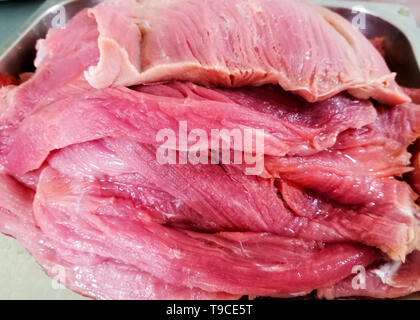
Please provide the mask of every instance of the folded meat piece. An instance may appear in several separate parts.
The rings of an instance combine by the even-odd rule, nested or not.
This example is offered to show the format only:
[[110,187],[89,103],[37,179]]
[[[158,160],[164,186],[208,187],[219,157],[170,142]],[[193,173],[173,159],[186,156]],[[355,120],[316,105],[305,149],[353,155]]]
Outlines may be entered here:
[[95,21],[88,18],[87,10],[83,10],[70,20],[65,29],[51,29],[48,33],[46,39],[39,40],[37,46],[37,70],[30,79],[18,86],[8,86],[0,89],[0,172],[5,161],[5,151],[11,142],[11,137],[22,120],[39,106],[44,106],[71,94],[90,87],[83,78],[83,72],[92,64],[97,63],[99,56],[99,52],[97,44],[98,33]]
[[328,242],[347,240],[351,238],[345,231],[340,233],[327,223],[321,220],[295,217],[284,205],[278,196],[271,180],[245,175],[239,170],[230,166],[208,165],[160,165],[155,158],[155,148],[121,140],[106,139],[106,140],[72,146],[55,153],[49,160],[51,166],[67,175],[79,178],[96,179],[98,183],[97,195],[114,195],[134,201],[137,205],[148,210],[153,219],[172,226],[192,230],[209,232],[226,231],[241,231],[270,232],[281,235]]
[[[33,76],[27,81],[16,87],[7,87],[4,91],[0,91],[0,123],[9,127],[19,122],[39,104],[45,105],[54,101],[56,96],[65,96],[71,94],[72,90],[77,90],[83,85],[84,81],[74,83],[77,79],[81,79],[84,71],[90,65],[97,62],[99,57],[99,53],[97,45],[97,39],[98,35],[97,26],[94,20],[88,18],[86,10],[83,10],[71,19],[65,29],[51,29],[48,33],[46,39],[39,40],[37,44],[37,57],[36,61],[37,69]],[[57,90],[62,88],[67,87],[67,90]]]
[[334,202],[352,206],[356,206],[358,212],[363,212],[373,218],[387,216],[390,221],[400,224],[400,239],[391,247],[384,249],[393,259],[404,260],[405,255],[420,247],[420,226],[418,218],[419,210],[415,203],[417,196],[405,182],[397,180],[393,175],[401,175],[409,170],[410,158],[407,148],[420,134],[420,106],[411,104],[404,104],[389,110],[378,108],[379,112],[378,121],[359,130],[348,130],[339,136],[335,145],[329,150],[308,157],[266,157],[265,161],[266,171],[266,176],[278,176],[293,182]]
[[147,0],[135,1],[110,0],[91,9],[90,14],[97,22],[100,35],[98,42],[101,55],[99,63],[88,70],[85,75],[91,86],[98,88],[173,80],[191,81],[198,84],[231,87],[240,87],[249,85],[278,84],[286,90],[294,92],[311,102],[323,100],[345,90],[359,98],[373,98],[390,105],[407,102],[408,98],[394,81],[395,74],[391,74],[383,58],[369,41],[342,17],[328,10],[301,0],[237,0],[231,1],[215,0],[193,1],[189,0],[163,1]]
[[330,149],[310,157],[299,157],[279,158],[267,157],[265,162],[268,169],[276,170],[276,162],[283,167],[289,162],[290,167],[294,166],[299,170],[303,170],[305,166],[310,167],[317,166],[318,170],[325,171],[343,176],[351,176],[372,175],[379,177],[400,176],[404,173],[410,171],[411,154],[407,149],[420,135],[420,105],[412,104],[405,104],[389,109],[377,106],[378,116],[376,121],[359,129],[346,131],[339,135],[334,146]]
[[325,198],[284,182],[280,183],[280,191],[288,206],[293,210],[296,215],[301,215],[318,218],[323,217],[326,222],[337,230],[336,232],[342,233],[344,229],[348,233],[357,235],[360,242],[376,246],[386,253],[391,258],[397,261],[405,261],[406,255],[420,247],[420,223],[418,219],[419,210],[414,203],[415,197],[407,185],[398,196],[408,198],[403,200],[409,203],[403,203],[410,207],[406,208],[398,202],[399,198],[394,199],[394,202],[382,204],[380,201],[375,202],[375,197],[370,197],[371,202],[367,202],[363,205],[353,206],[345,206],[326,200]]
[[226,292],[239,295],[248,294],[267,295],[298,292],[308,292],[325,284],[332,284],[350,274],[353,265],[368,265],[378,258],[378,253],[370,248],[351,244],[334,244],[320,247],[318,243],[278,237],[265,233],[227,233],[207,234],[169,228],[151,221],[144,216],[142,211],[132,206],[131,202],[113,197],[98,197],[90,194],[91,184],[86,180],[69,179],[52,169],[47,168],[42,173],[34,204],[34,213],[36,220],[57,249],[77,250],[132,264],[166,282],[179,286],[196,287],[209,292]]
[[335,145],[330,149],[309,157],[266,157],[265,164],[269,176],[278,175],[326,196],[335,201],[352,205],[359,205],[365,203],[370,203],[374,198],[376,203],[393,202],[400,204],[403,212],[416,212],[410,204],[414,197],[404,182],[398,181],[390,176],[399,176],[410,170],[410,154],[407,150],[408,146],[415,141],[420,134],[420,106],[411,104],[404,104],[389,110],[379,109],[380,113],[377,121],[359,130],[348,130],[339,136]]
[[[144,143],[159,144],[156,139],[160,129],[172,130],[177,138],[169,147],[175,150],[186,151],[179,142],[180,121],[187,122],[187,135],[193,129],[198,128],[205,131],[209,140],[202,148],[208,149],[211,145],[223,148],[219,140],[230,140],[230,136],[213,135],[212,130],[239,130],[242,138],[246,136],[244,129],[260,130],[265,154],[281,156],[287,154],[311,154],[335,145],[337,134],[350,128],[360,128],[375,121],[377,112],[369,101],[360,101],[343,94],[315,104],[303,103],[301,99],[274,87],[248,88],[225,90],[209,89],[189,83],[177,83],[138,88],[134,90],[123,88],[110,88],[99,90],[86,90],[81,86],[77,95],[74,82],[67,87],[62,88],[63,92],[73,91],[69,97],[41,105],[22,121],[14,133],[9,129],[0,129],[0,134],[6,137],[0,152],[5,158],[3,163],[9,171],[15,174],[23,174],[39,167],[51,151],[73,144],[107,137],[118,137],[123,136]],[[235,144],[229,145],[233,149],[241,151],[245,150],[245,143]],[[21,157],[23,150],[29,150],[26,157]],[[187,148],[197,142],[189,140]],[[265,97],[267,103],[261,104]]]
[[[420,107],[408,101],[374,46],[340,16],[302,0],[202,0],[111,0],[78,14],[64,29],[50,31],[37,45],[36,72],[21,85],[0,87],[0,231],[17,238],[52,277],[58,268],[65,272],[64,284],[79,293],[101,299],[236,299],[244,295],[286,297],[308,294],[317,288],[320,297],[360,296],[393,297],[419,290],[418,251],[420,247],[419,209],[415,203],[417,195],[401,177],[412,170],[408,147],[420,136]],[[208,135],[201,147],[214,157],[214,144],[236,154],[246,152],[243,144],[222,144],[233,138],[229,134],[212,139],[211,130],[260,130],[258,134],[264,138],[264,152],[257,159],[265,159],[262,176],[247,176],[242,165],[234,163],[214,165],[173,164],[163,165],[156,159],[158,144],[156,138],[161,129],[170,129],[181,140],[180,122],[187,123],[186,135],[199,128]],[[351,287],[354,266],[367,268],[367,289],[360,295]],[[180,158],[197,140],[185,144],[171,141],[168,147]],[[395,107],[378,106],[371,98]],[[416,170],[410,181],[416,189]],[[415,100],[416,92],[405,90]]]
[[326,243],[348,241],[354,241],[377,247],[398,259],[404,259],[405,255],[413,250],[413,233],[416,227],[416,219],[408,218],[399,211],[395,212],[389,210],[383,213],[372,214],[376,211],[337,204],[324,199],[303,189],[286,182],[278,183],[279,190],[274,188],[272,180],[244,175],[238,168],[228,165],[160,165],[155,158],[155,148],[119,139],[105,139],[105,140],[71,146],[55,153],[49,159],[50,166],[71,177],[96,181],[95,196],[116,196],[133,201],[137,207],[147,210],[152,220],[174,227],[203,232],[236,231],[270,232],[278,235],[301,239],[321,241]]
[[329,299],[358,296],[364,296],[384,299],[385,298],[394,298],[403,297],[415,292],[420,291],[420,251],[416,251],[407,257],[407,261],[403,264],[396,262],[390,262],[376,263],[367,269],[363,280],[364,286],[359,288],[353,284],[355,275],[330,287],[317,290],[319,297]]
[[[16,181],[11,177],[0,173],[0,195],[1,193],[0,202],[0,209],[3,215],[9,214],[11,216],[16,216],[22,221],[30,220],[31,218],[29,214],[32,210],[32,204],[34,197],[34,192],[24,187]],[[7,224],[2,224],[2,232],[7,228]]]
[[101,299],[237,299],[241,297],[219,292],[210,292],[178,285],[171,285],[139,269],[135,266],[105,257],[70,249],[58,251],[36,223],[33,216],[32,211],[34,192],[21,186],[9,176],[0,175],[0,232],[16,237],[22,245],[26,247],[33,256],[49,275],[58,278],[57,272],[64,276],[59,278],[70,288],[75,291],[88,296]]

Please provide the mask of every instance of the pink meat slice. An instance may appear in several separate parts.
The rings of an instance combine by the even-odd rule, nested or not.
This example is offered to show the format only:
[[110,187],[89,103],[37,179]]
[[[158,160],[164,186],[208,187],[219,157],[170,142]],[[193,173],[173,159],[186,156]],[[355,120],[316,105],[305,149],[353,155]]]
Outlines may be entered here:
[[335,201],[348,204],[360,204],[371,201],[372,197],[376,198],[375,202],[403,199],[402,194],[410,195],[410,192],[403,191],[408,189],[405,183],[395,180],[392,176],[399,176],[410,170],[410,154],[406,148],[420,136],[420,106],[412,104],[404,104],[389,110],[379,109],[379,117],[374,123],[357,130],[349,130],[339,135],[337,142],[332,148],[309,157],[266,157],[265,164],[267,171],[267,175],[280,175],[285,178],[327,196]]
[[176,227],[207,232],[228,231],[241,231],[270,232],[281,235],[321,241],[338,241],[349,240],[349,236],[343,231],[341,235],[325,222],[296,217],[284,207],[271,180],[264,179],[254,176],[246,176],[239,170],[230,166],[208,165],[160,165],[155,158],[155,148],[132,143],[128,141],[107,139],[107,140],[71,146],[56,153],[48,160],[51,166],[67,175],[79,178],[95,179],[99,182],[97,195],[114,195],[134,201],[139,206],[147,209],[154,220]]
[[420,290],[420,251],[416,251],[407,257],[407,262],[403,264],[396,262],[390,262],[376,263],[366,270],[365,284],[365,288],[358,288],[353,285],[355,275],[330,287],[317,290],[319,297],[329,299],[358,296],[364,296],[383,299],[386,298],[396,298],[409,295]]
[[[393,241],[393,246],[383,249],[394,260],[404,260],[407,254],[420,247],[420,238],[419,209],[415,203],[417,196],[407,183],[391,177],[380,178],[372,176],[347,175],[323,168],[322,171],[317,171],[319,167],[305,164],[300,167],[290,166],[290,162],[283,167],[277,166],[282,178],[287,179],[331,201],[355,207],[360,217],[368,216],[374,220],[378,218],[378,224],[374,227],[381,228],[379,221],[385,222],[386,228],[382,231],[389,230],[391,226],[399,226],[392,230],[400,236],[389,240]],[[384,239],[376,239],[380,244],[385,245]]]
[[420,105],[411,103],[407,103],[395,107],[390,110],[380,106],[377,107],[378,113],[377,121],[365,127],[358,130],[350,130],[342,135],[338,140],[334,149],[341,150],[350,150],[369,145],[378,145],[384,147],[384,154],[391,159],[393,155],[396,155],[398,150],[402,154],[407,154],[407,147],[415,141],[420,136]]
[[[286,154],[312,154],[330,147],[334,145],[338,134],[350,128],[361,128],[374,122],[377,117],[376,111],[369,101],[354,99],[345,94],[341,94],[322,102],[314,103],[308,103],[304,100],[282,90],[275,86],[269,85],[261,87],[250,87],[238,89],[209,89],[189,83],[174,82],[166,85],[140,86],[136,87],[137,91],[151,94],[156,96],[195,100],[200,102],[215,101],[236,104],[265,115],[270,115],[274,117],[276,122],[281,122],[285,129],[274,133],[275,137],[283,141],[289,150]],[[254,118],[245,119],[250,127],[271,132],[258,124],[264,119]],[[230,118],[224,120],[224,124],[229,128]],[[265,141],[266,149],[270,149],[270,142]],[[291,130],[294,135],[290,135]]]
[[[176,83],[165,86],[147,87],[134,90],[123,88],[112,88],[84,91],[38,108],[25,118],[14,133],[0,133],[7,136],[0,153],[5,156],[4,164],[11,173],[20,174],[37,169],[43,162],[51,151],[73,144],[108,137],[124,137],[148,144],[158,144],[156,138],[161,128],[171,130],[176,135],[177,141],[170,141],[169,148],[186,152],[186,147],[176,143],[180,138],[179,121],[186,121],[188,135],[194,128],[206,131],[208,142],[199,148],[207,149],[214,145],[219,146],[220,135],[212,135],[212,130],[239,130],[242,137],[246,136],[244,130],[248,128],[264,130],[257,134],[264,137],[264,153],[281,156],[287,154],[311,154],[327,148],[334,144],[339,133],[349,128],[360,128],[376,120],[376,110],[369,101],[360,101],[341,95],[313,105],[307,103],[300,105],[300,99],[269,86],[257,89],[247,88],[232,90],[235,92],[203,88],[190,83]],[[245,143],[230,145],[233,150],[245,151]],[[261,107],[262,97],[267,97],[267,103]],[[248,100],[244,100],[247,90],[251,92]],[[29,151],[26,157],[20,157],[25,150]],[[225,141],[231,137],[222,135],[221,139]],[[189,141],[189,148],[197,141]]]
[[87,254],[78,250],[64,250],[60,251],[55,248],[50,240],[42,231],[35,221],[32,212],[32,207],[34,195],[33,191],[22,186],[9,176],[0,175],[0,231],[17,239],[32,255],[43,268],[48,275],[56,278],[58,272],[65,272],[65,285],[71,289],[84,295],[100,299],[236,299],[240,297],[220,292],[209,292],[194,288],[189,288],[182,286],[169,284],[141,270],[129,263],[127,264],[105,257]]
[[406,182],[397,180],[393,175],[399,176],[410,170],[410,155],[407,151],[407,147],[420,135],[420,110],[418,105],[404,104],[389,110],[378,108],[379,116],[376,122],[361,129],[346,131],[339,136],[335,145],[330,149],[311,156],[303,157],[266,157],[265,164],[267,171],[265,176],[279,176],[310,190],[334,202],[357,207],[359,212],[365,212],[374,217],[379,216],[387,216],[391,221],[398,222],[401,231],[405,230],[406,237],[404,241],[400,241],[401,245],[388,252],[389,256],[404,258],[407,253],[419,248],[419,235],[418,208],[414,203],[417,197]]
[[290,161],[290,166],[294,166],[300,169],[307,167],[316,166],[320,170],[342,175],[356,176],[361,175],[372,175],[379,177],[400,176],[410,170],[411,153],[406,150],[420,135],[420,105],[412,104],[405,104],[389,109],[377,106],[378,114],[376,121],[359,129],[345,131],[339,135],[334,146],[330,149],[309,157],[298,157],[280,158],[268,157],[265,164],[275,170],[275,163],[284,164]]
[[[417,190],[417,157],[411,162],[407,147],[420,136],[420,107],[405,101],[418,98],[414,90],[401,91],[381,57],[367,40],[336,14],[303,1],[250,0],[217,1],[110,0],[90,10],[82,10],[63,30],[52,30],[37,45],[36,73],[21,85],[0,88],[0,232],[13,236],[25,246],[51,277],[59,267],[66,272],[66,286],[84,295],[102,299],[236,299],[243,295],[293,296],[306,294],[317,288],[319,296],[329,298],[360,295],[384,298],[404,295],[419,290],[420,213],[415,203],[417,196],[408,184],[396,178],[416,168],[409,176],[410,185]],[[265,130],[265,174],[261,177],[244,175],[241,167],[229,165],[161,165],[156,162],[156,136],[160,128],[170,128],[178,135],[178,121],[188,121],[188,129],[232,129],[257,128]],[[368,268],[367,289],[361,294],[351,288],[352,270],[356,265]],[[376,107],[365,98],[373,98],[394,108]],[[300,37],[292,32],[277,32],[286,28],[299,31]],[[117,86],[149,83],[130,89]],[[378,248],[395,261],[383,261],[384,256]],[[224,89],[208,88],[199,85],[230,87]],[[244,151],[234,144],[231,151]],[[177,82],[172,80],[192,81],[199,84]],[[184,150],[178,145],[171,145],[174,150]]]
[[[19,86],[15,87],[9,87],[5,95],[6,89],[0,97],[0,124],[11,126],[18,123],[39,104],[45,105],[57,99],[61,96],[69,95],[74,90],[78,91],[79,87],[85,82],[82,78],[83,71],[91,64],[97,62],[99,55],[96,40],[98,36],[97,26],[94,20],[90,19],[87,15],[87,8],[78,13],[67,25],[64,29],[53,29],[49,30],[46,39],[39,40],[37,44],[37,57],[35,63],[37,67],[36,71],[30,79]],[[57,90],[67,86],[67,92]],[[70,85],[76,81],[77,85]]]
[[407,235],[414,228],[412,219],[396,220],[394,215],[389,214],[375,215],[368,211],[329,202],[316,195],[284,182],[279,190],[274,187],[272,180],[244,175],[242,171],[233,166],[205,165],[161,165],[156,161],[154,148],[119,139],[108,139],[72,146],[59,151],[49,158],[49,163],[52,167],[69,176],[97,181],[95,194],[99,196],[108,196],[115,195],[133,201],[139,207],[147,211],[150,218],[159,223],[185,229],[208,232],[223,231],[241,231],[268,232],[289,237],[328,242],[354,241],[377,247],[388,253],[398,252],[404,259],[407,242],[414,240],[407,239]]
[[371,198],[372,202],[361,206],[344,206],[331,201],[323,197],[308,191],[292,183],[285,181],[278,181],[277,184],[284,200],[287,205],[296,215],[319,219],[323,217],[324,221],[328,221],[329,225],[333,227],[341,234],[344,230],[349,234],[357,235],[359,242],[365,243],[379,248],[394,260],[399,261],[405,261],[406,255],[419,248],[419,244],[420,224],[417,216],[419,212],[411,198],[411,211],[407,213],[403,211],[404,207],[397,207],[396,205],[375,203],[375,199]]
[[383,103],[393,105],[410,100],[397,85],[383,58],[371,43],[345,19],[328,10],[301,0],[236,0],[232,1],[214,0],[195,1],[187,0],[166,1],[162,0],[122,1],[114,0],[105,2],[90,10],[89,15],[96,20],[100,35],[98,41],[101,56],[98,64],[91,67],[85,74],[86,78],[93,87],[126,86],[172,80],[191,81],[198,84],[230,87],[257,86],[265,84],[278,84],[285,90],[295,92],[311,102],[323,100],[347,90],[358,98],[373,98]]
[[[142,216],[142,212],[135,209],[129,201],[112,197],[98,197],[90,195],[90,184],[85,180],[69,179],[52,169],[46,169],[42,173],[34,205],[34,214],[42,229],[58,248],[77,249],[88,253],[92,253],[121,261],[126,261],[166,282],[182,286],[195,287],[211,292],[221,291],[239,295],[246,294],[266,295],[299,292],[308,292],[325,284],[332,284],[350,274],[352,268],[355,264],[368,265],[378,258],[377,251],[363,246],[343,243],[324,246],[311,242],[295,239],[282,238],[265,233],[227,233],[207,234],[169,228],[153,222]],[[136,215],[143,219],[131,219]]]
[[65,29],[51,29],[48,33],[46,39],[39,40],[37,46],[37,70],[31,78],[19,86],[10,86],[0,89],[0,170],[5,161],[5,152],[12,141],[12,137],[20,123],[25,117],[38,107],[47,105],[61,98],[92,87],[83,79],[83,72],[92,64],[96,63],[99,58],[99,51],[97,45],[98,32],[96,23],[88,17],[87,10],[83,10],[67,23]]

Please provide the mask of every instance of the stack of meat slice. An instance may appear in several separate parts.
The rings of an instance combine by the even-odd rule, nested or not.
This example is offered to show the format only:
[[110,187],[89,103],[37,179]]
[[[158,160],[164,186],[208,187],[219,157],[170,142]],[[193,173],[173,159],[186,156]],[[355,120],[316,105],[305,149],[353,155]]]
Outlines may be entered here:
[[[409,174],[412,187],[403,179],[412,171],[410,147],[420,136],[420,109],[396,83],[394,77],[373,45],[340,16],[302,0],[171,0],[111,1],[78,13],[64,29],[52,30],[37,44],[36,72],[25,83],[0,87],[0,231],[19,240],[50,276],[60,268],[65,271],[65,285],[81,294],[100,299],[237,299],[243,296],[297,297],[317,290],[318,297],[364,296],[389,298],[407,295],[420,289],[420,212],[416,204],[420,181],[416,172]],[[264,153],[256,155],[263,167],[258,175],[247,175],[245,165],[233,161],[221,164],[161,164],[156,157],[160,144],[157,137],[161,129],[174,131],[177,139],[166,146],[179,158],[191,149],[204,154],[212,143],[211,130],[264,130]],[[207,143],[181,145],[180,122],[189,123],[185,135],[198,128],[209,134]],[[211,152],[247,153],[243,144],[221,145]],[[355,269],[366,269],[363,285],[354,286]]]

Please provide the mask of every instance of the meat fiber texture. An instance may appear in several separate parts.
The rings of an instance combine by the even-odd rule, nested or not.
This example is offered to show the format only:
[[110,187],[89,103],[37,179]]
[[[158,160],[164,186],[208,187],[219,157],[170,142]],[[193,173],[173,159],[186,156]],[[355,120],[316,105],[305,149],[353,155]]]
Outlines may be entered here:
[[100,57],[99,62],[85,73],[86,78],[93,87],[100,88],[112,86],[142,84],[170,80],[190,81],[204,85],[220,85],[230,87],[240,87],[249,85],[278,84],[286,90],[294,92],[311,102],[327,99],[342,91],[347,91],[359,98],[374,98],[383,103],[393,104],[406,102],[407,98],[394,81],[395,75],[391,73],[380,55],[369,42],[344,19],[335,13],[301,0],[235,0],[231,1],[215,0],[196,1],[192,0],[113,0],[96,7],[88,13],[98,22]]
[[[0,88],[0,231],[19,240],[50,276],[59,269],[66,275],[62,280],[68,288],[95,299],[237,299],[244,296],[297,297],[317,292],[319,298],[358,296],[392,298],[419,291],[420,214],[416,203],[418,187],[417,158],[411,159],[412,144],[420,135],[420,106],[409,101],[370,42],[334,13],[303,1],[240,1],[145,1],[108,1],[92,9],[79,12],[64,29],[52,30],[37,45],[36,71],[23,83]],[[180,139],[179,122],[188,122],[187,135],[196,127],[208,133],[214,129],[244,131],[248,128],[264,130],[264,152],[257,157],[264,165],[259,175],[247,175],[245,165],[233,162],[221,164],[162,164],[155,158],[160,146],[156,139],[160,129],[171,129]],[[167,147],[180,159],[193,146],[168,142]],[[365,287],[353,287],[355,269],[365,268]],[[233,154],[247,152],[242,144],[220,145]],[[205,152],[213,142],[210,133],[206,144],[194,145],[196,151]]]

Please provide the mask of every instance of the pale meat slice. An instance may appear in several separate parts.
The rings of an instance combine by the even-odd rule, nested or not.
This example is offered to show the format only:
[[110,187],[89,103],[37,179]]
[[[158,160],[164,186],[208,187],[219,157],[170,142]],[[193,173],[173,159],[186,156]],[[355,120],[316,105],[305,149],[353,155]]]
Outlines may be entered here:
[[198,84],[231,87],[240,87],[249,85],[278,84],[285,90],[295,92],[311,102],[327,99],[346,89],[358,98],[373,98],[383,103],[393,105],[410,100],[397,85],[383,58],[366,38],[342,17],[328,10],[301,0],[235,0],[231,1],[217,0],[178,0],[174,1],[158,0],[125,1],[111,0],[90,9],[90,15],[96,20],[100,34],[98,44],[101,54],[100,61],[85,73],[86,78],[93,87],[100,88],[122,85],[126,86],[172,80],[191,81]]

